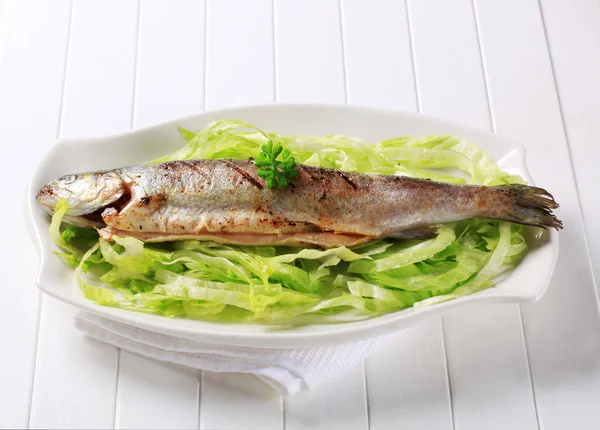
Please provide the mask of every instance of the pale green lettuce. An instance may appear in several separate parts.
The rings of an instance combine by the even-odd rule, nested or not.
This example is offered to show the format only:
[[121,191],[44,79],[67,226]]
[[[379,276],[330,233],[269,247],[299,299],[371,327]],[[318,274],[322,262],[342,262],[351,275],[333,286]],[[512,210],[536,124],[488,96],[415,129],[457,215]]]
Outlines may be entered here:
[[[527,249],[521,226],[507,222],[483,219],[439,225],[436,238],[422,241],[378,240],[349,249],[341,247],[326,250],[263,246],[233,246],[190,240],[159,244],[147,244],[135,238],[119,237],[113,242],[105,242],[93,231],[60,224],[68,206],[62,200],[58,205],[50,227],[51,234],[61,251],[58,255],[75,269],[84,295],[99,304],[169,316],[221,321],[289,321],[299,316],[326,317],[333,314],[371,316],[395,311],[414,306],[425,306],[456,298],[491,287],[496,276],[519,263]],[[255,158],[269,139],[280,142],[300,163],[355,172],[403,175],[457,183],[495,185],[523,182],[521,178],[507,174],[480,148],[460,138],[445,136],[403,137],[367,144],[356,138],[336,135],[322,137],[302,136],[285,136],[265,132],[245,121],[224,120],[214,122],[198,133],[181,129],[182,136],[188,143],[179,150],[152,162],[184,159]]]

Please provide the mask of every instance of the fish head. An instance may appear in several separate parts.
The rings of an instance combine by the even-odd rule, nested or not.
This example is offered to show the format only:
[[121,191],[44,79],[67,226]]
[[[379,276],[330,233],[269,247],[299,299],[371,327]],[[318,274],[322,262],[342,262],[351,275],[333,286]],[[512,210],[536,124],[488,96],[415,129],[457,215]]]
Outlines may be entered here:
[[[69,218],[81,217],[99,212],[108,206],[116,202],[123,197],[127,189],[121,176],[116,171],[107,171],[65,175],[53,180],[41,187],[36,198],[38,204],[46,213],[53,214],[57,204],[60,199],[66,200],[68,204],[68,209],[65,215]],[[75,224],[87,224],[82,222],[75,222]]]

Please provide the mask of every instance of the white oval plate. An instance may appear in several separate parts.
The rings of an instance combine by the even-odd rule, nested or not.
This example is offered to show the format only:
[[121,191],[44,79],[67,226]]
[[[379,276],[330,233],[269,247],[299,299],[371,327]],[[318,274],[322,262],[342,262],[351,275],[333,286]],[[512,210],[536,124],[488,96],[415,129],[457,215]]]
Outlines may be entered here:
[[36,170],[29,186],[25,209],[31,235],[40,257],[40,263],[37,284],[45,293],[76,306],[105,317],[155,331],[218,344],[278,348],[316,347],[352,342],[406,328],[428,317],[438,316],[451,310],[473,305],[506,302],[530,302],[539,299],[545,292],[553,271],[558,251],[558,234],[554,230],[545,232],[541,238],[529,238],[530,249],[523,262],[494,287],[475,294],[422,309],[412,308],[365,320],[333,324],[318,324],[298,326],[281,326],[254,324],[220,323],[171,318],[100,306],[84,298],[77,284],[73,271],[63,265],[54,254],[56,248],[48,233],[49,218],[38,208],[35,201],[36,193],[43,184],[58,176],[69,173],[114,168],[148,161],[179,148],[185,143],[178,131],[178,125],[193,130],[200,130],[215,119],[238,119],[252,122],[261,128],[283,134],[316,135],[341,134],[359,137],[368,143],[396,136],[411,135],[452,135],[465,138],[483,147],[505,170],[522,175],[529,183],[533,183],[525,165],[525,152],[522,145],[490,133],[478,131],[424,116],[393,111],[342,105],[273,105],[236,108],[208,112],[136,131],[102,138],[60,139],[44,158]]

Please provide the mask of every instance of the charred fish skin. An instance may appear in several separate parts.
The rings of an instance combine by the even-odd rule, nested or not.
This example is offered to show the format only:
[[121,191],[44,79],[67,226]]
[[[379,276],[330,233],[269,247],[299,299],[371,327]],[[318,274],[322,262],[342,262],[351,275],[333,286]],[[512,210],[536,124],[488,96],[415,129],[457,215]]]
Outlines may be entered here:
[[230,235],[221,240],[236,240],[234,235],[244,235],[244,243],[248,242],[247,235],[254,235],[256,242],[264,245],[266,235],[272,243],[294,243],[294,237],[310,238],[311,243],[319,244],[319,234],[323,233],[323,247],[333,242],[331,233],[355,238],[343,243],[353,243],[364,239],[386,237],[426,238],[435,235],[432,225],[481,217],[507,220],[519,223],[559,229],[563,226],[551,211],[559,206],[546,190],[524,185],[512,185],[493,187],[450,184],[399,176],[369,175],[297,164],[298,174],[291,186],[283,189],[269,189],[251,160],[189,160],[126,167],[116,170],[75,175],[75,179],[53,181],[40,190],[37,202],[51,212],[52,199],[48,199],[48,189],[52,189],[52,198],[67,196],[69,203],[68,217],[99,215],[107,227],[103,236],[109,238],[112,234],[136,236],[145,239],[175,240],[187,237],[204,237],[212,235]]

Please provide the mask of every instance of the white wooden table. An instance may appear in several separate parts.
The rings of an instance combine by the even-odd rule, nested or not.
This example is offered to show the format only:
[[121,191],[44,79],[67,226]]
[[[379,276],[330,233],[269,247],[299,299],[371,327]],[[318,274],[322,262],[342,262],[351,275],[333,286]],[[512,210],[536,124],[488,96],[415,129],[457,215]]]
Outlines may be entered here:
[[[104,0],[0,0],[0,137],[3,240],[0,249],[0,427],[66,428],[339,429],[600,429],[600,323],[596,280],[600,275],[600,199],[596,191],[600,177],[600,2],[596,0],[301,0]],[[418,111],[503,134],[526,144],[532,176],[556,195],[566,228],[561,235],[561,251],[552,284],[541,302],[524,306],[509,304],[465,310],[413,327],[366,362],[311,393],[284,400],[252,376],[192,373],[147,360],[85,338],[72,327],[76,309],[39,293],[34,282],[37,260],[24,227],[21,206],[25,185],[36,163],[58,136],[89,136],[120,132],[207,109],[279,101],[343,102]]]

